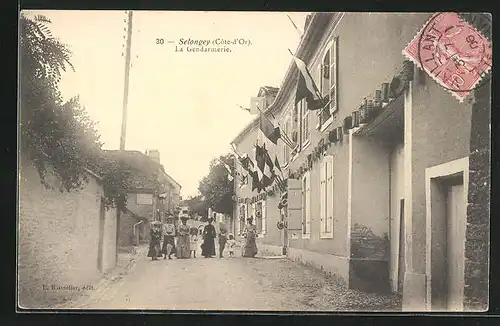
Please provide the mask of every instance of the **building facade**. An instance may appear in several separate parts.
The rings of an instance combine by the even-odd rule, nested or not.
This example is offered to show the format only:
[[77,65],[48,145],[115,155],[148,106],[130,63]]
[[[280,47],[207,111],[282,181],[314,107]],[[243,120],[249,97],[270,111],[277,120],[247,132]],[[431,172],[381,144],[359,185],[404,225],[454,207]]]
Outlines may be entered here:
[[[150,223],[155,220],[161,220],[168,214],[174,214],[180,203],[180,195],[181,185],[165,172],[163,165],[160,164],[158,151],[152,150],[145,153],[138,151],[125,151],[123,155],[123,166],[127,173],[126,187],[127,199],[127,204],[124,212],[121,214],[119,226],[119,246],[127,246],[149,241],[149,237]],[[112,161],[118,162],[120,151],[106,151],[107,157]]]
[[[283,211],[278,209],[279,194],[258,194],[249,187],[235,189],[235,219],[241,223],[248,215],[257,216],[261,249],[279,252],[284,246],[288,258],[312,265],[330,274],[349,287],[369,291],[402,293],[404,310],[457,310],[472,309],[468,302],[471,275],[477,272],[472,247],[476,240],[468,233],[474,226],[467,222],[468,162],[472,112],[474,100],[460,103],[426,74],[404,59],[402,51],[429,18],[431,14],[339,13],[315,13],[310,16],[296,54],[307,66],[322,96],[328,100],[328,104],[316,111],[308,110],[305,100],[294,104],[298,69],[292,62],[275,99],[266,110],[274,115],[282,128],[296,144],[294,150],[279,142],[277,146],[264,139],[256,119],[237,136],[234,142],[239,153],[247,153],[254,160],[253,147],[256,142],[265,143],[273,159],[277,154],[288,180],[288,206]],[[275,227],[282,218],[288,223],[284,231]]]

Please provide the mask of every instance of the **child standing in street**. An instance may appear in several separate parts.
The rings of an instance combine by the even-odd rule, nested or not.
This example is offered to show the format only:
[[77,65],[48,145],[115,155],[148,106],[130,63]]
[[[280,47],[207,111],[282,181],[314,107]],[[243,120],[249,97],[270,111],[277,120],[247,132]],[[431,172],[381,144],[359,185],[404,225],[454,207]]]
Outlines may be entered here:
[[191,253],[193,256],[193,258],[196,258],[196,251],[198,243],[198,232],[197,228],[192,227],[190,231],[190,245]]
[[233,234],[229,234],[227,243],[229,254],[230,257],[234,257],[234,253],[236,245],[236,243]]

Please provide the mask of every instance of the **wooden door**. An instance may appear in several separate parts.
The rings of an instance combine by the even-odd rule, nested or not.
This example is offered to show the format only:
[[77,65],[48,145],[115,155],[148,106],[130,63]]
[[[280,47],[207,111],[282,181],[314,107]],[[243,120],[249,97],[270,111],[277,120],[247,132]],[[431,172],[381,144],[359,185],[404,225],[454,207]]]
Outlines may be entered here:
[[463,311],[464,287],[465,241],[466,219],[466,206],[463,183],[458,185],[452,185],[448,188],[446,208],[447,214],[447,272],[448,277],[447,288],[447,307],[449,311]]

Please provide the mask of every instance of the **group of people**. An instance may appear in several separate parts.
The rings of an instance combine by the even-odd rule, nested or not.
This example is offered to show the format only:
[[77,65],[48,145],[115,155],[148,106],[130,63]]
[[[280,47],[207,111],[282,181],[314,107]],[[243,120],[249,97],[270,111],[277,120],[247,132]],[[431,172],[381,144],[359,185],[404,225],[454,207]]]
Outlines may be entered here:
[[[181,216],[181,224],[176,228],[174,223],[173,216],[168,216],[164,224],[159,221],[155,221],[151,223],[150,244],[148,254],[153,260],[157,260],[163,256],[163,259],[172,259],[172,255],[179,259],[196,258],[196,254],[198,243],[198,229],[187,225],[188,216]],[[204,228],[202,234],[201,253],[204,258],[211,258],[216,255],[215,248],[215,240],[217,237],[216,229],[212,223],[213,219],[209,218],[208,223]],[[257,253],[256,239],[257,235],[256,229],[253,223],[253,218],[247,218],[247,224],[242,234],[245,239],[245,243],[242,249],[242,257],[254,257]],[[227,245],[230,258],[234,257],[234,253],[236,246],[236,242],[233,234],[227,234],[226,229],[221,229],[218,238],[219,259],[223,257],[223,253]]]

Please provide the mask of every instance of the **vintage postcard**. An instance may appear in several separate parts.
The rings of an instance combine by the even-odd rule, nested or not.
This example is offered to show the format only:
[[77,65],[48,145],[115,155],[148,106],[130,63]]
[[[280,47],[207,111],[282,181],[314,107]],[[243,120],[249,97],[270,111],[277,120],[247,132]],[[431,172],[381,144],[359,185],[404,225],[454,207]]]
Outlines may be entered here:
[[490,129],[492,46],[490,13],[431,12],[421,13],[315,12],[100,11],[24,11],[20,12],[19,50],[19,177],[17,311],[46,310],[124,310],[324,312],[436,312],[487,311],[489,306]]

